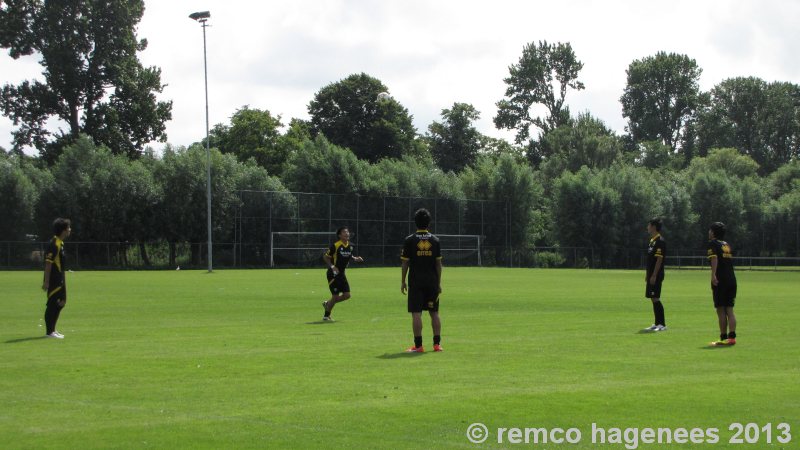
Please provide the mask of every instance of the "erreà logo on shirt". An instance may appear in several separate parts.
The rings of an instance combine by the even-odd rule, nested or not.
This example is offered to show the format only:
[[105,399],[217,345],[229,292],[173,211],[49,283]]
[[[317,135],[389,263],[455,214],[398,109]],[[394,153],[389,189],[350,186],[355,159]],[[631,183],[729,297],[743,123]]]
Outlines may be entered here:
[[432,246],[432,244],[427,240],[420,240],[417,244],[418,251],[417,252],[417,256],[432,256],[432,251],[430,250]]

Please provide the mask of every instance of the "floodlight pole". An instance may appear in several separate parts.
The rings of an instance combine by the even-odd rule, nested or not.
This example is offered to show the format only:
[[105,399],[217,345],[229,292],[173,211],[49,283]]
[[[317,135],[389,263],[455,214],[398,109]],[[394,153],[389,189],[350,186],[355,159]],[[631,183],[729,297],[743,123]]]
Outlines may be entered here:
[[206,142],[207,170],[207,246],[208,268],[210,274],[213,270],[212,226],[211,211],[211,168],[210,149],[209,126],[208,86],[207,75],[206,29],[207,25],[207,21],[210,17],[210,13],[206,11],[191,14],[189,17],[201,23],[203,31],[204,74],[205,96]]

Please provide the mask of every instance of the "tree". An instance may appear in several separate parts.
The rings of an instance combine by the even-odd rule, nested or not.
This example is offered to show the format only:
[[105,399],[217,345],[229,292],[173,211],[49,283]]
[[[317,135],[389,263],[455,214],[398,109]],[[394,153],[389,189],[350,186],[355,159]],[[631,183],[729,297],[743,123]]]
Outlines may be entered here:
[[231,126],[217,124],[210,132],[212,145],[218,148],[223,154],[230,153],[235,155],[239,161],[244,162],[251,158],[260,166],[266,168],[270,174],[279,174],[285,169],[285,165],[288,155],[288,147],[282,144],[279,129],[282,125],[279,116],[273,117],[268,110],[251,109],[246,105],[234,113],[231,119]]
[[[541,40],[538,44],[528,43],[524,48],[518,63],[509,67],[509,77],[503,79],[507,85],[504,99],[497,102],[498,112],[494,120],[495,126],[499,129],[517,130],[515,142],[521,145],[530,139],[530,130],[531,124],[545,133],[568,123],[570,119],[569,109],[564,106],[567,89],[580,90],[584,89],[584,84],[578,80],[578,74],[584,65],[576,57],[570,43],[559,43],[551,44]],[[548,116],[544,118],[531,116],[531,108],[536,104],[544,105],[548,112]]]
[[374,162],[386,157],[398,158],[407,153],[414,153],[417,147],[415,143],[416,131],[412,123],[412,118],[406,109],[391,97],[378,99],[378,94],[387,91],[387,87],[379,80],[364,73],[351,75],[344,79],[326,86],[316,93],[308,108],[313,134],[323,134],[332,144],[351,149],[358,158]]
[[542,156],[546,157],[542,165],[542,170],[549,179],[555,179],[565,170],[575,172],[583,166],[600,169],[609,167],[622,156],[623,146],[622,142],[601,120],[592,117],[588,112],[580,115],[571,123],[563,125],[542,135],[539,145]]
[[678,149],[686,130],[686,126],[698,107],[700,97],[698,81],[702,71],[694,60],[685,55],[660,52],[656,55],[633,61],[627,70],[627,85],[620,100],[623,108],[623,116],[628,119],[628,129],[635,142],[639,142],[657,140],[674,149]]
[[444,171],[460,172],[463,168],[474,163],[482,144],[482,136],[474,126],[472,121],[479,120],[480,114],[471,104],[461,103],[454,103],[451,109],[442,109],[442,123],[434,121],[429,127],[427,139],[430,143],[430,150],[438,166]]
[[757,77],[739,77],[725,80],[711,90],[707,105],[698,112],[698,146],[701,154],[705,154],[710,148],[732,147],[753,158],[761,167],[762,173],[770,173],[793,158],[800,156],[800,86],[784,82],[767,83]]
[[8,156],[0,152],[0,211],[4,211],[0,216],[0,236],[9,241],[23,240],[26,234],[34,234],[34,214],[41,190],[36,181],[36,175],[30,172],[39,170],[30,166],[22,157],[14,155]]
[[[136,55],[147,47],[147,40],[137,40],[135,29],[144,11],[144,2],[140,0],[67,0],[61,1],[19,0],[0,4],[0,45],[15,59],[26,55],[39,54],[45,81],[24,81],[18,85],[3,85],[0,108],[18,127],[13,133],[15,150],[30,146],[36,147],[51,165],[65,146],[76,141],[81,133],[91,136],[96,143],[108,146],[113,153],[136,157],[140,155],[145,144],[154,140],[166,141],[165,122],[171,119],[171,102],[157,101],[156,94],[162,92],[160,69],[153,67],[143,67]],[[67,125],[67,130],[53,134],[45,125],[53,116]]]

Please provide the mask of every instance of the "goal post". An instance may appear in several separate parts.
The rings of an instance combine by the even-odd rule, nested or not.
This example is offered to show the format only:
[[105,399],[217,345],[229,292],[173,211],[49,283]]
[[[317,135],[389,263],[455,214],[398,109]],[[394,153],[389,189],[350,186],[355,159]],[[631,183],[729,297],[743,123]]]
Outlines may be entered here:
[[[269,266],[274,267],[283,263],[299,266],[313,265],[328,248],[335,236],[335,232],[306,232],[274,231],[270,234]],[[439,238],[443,258],[451,265],[482,266],[481,249],[481,235],[435,234]],[[371,244],[363,246],[370,248],[381,247],[385,248],[383,254],[392,254],[397,252],[402,245],[402,238],[399,238],[396,244]],[[354,241],[354,246],[359,247],[359,243]]]
[[280,253],[287,254],[293,253],[297,255],[296,262],[308,259],[314,254],[316,259],[327,249],[330,244],[331,237],[335,236],[335,232],[294,232],[282,231],[282,232],[270,232],[270,267],[275,267],[275,256]]

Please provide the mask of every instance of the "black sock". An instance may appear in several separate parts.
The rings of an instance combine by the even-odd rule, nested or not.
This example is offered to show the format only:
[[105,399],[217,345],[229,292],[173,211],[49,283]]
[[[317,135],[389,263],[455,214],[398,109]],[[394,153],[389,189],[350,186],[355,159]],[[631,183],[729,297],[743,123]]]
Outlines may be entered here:
[[655,325],[661,325],[665,326],[665,317],[663,305],[660,301],[655,301],[657,302],[653,302],[653,307],[655,319]]
[[331,311],[330,310],[326,310],[324,314],[324,317],[330,317],[331,313]]
[[441,336],[439,335],[434,335],[433,340],[433,344],[435,345],[439,345],[441,341]]
[[423,340],[422,336],[415,336],[414,339],[415,347],[417,348],[422,347]]
[[720,340],[723,341],[727,339],[728,335],[725,333],[721,333],[720,336]]
[[732,331],[728,333],[728,338],[735,339],[736,337],[736,332],[734,331]]

